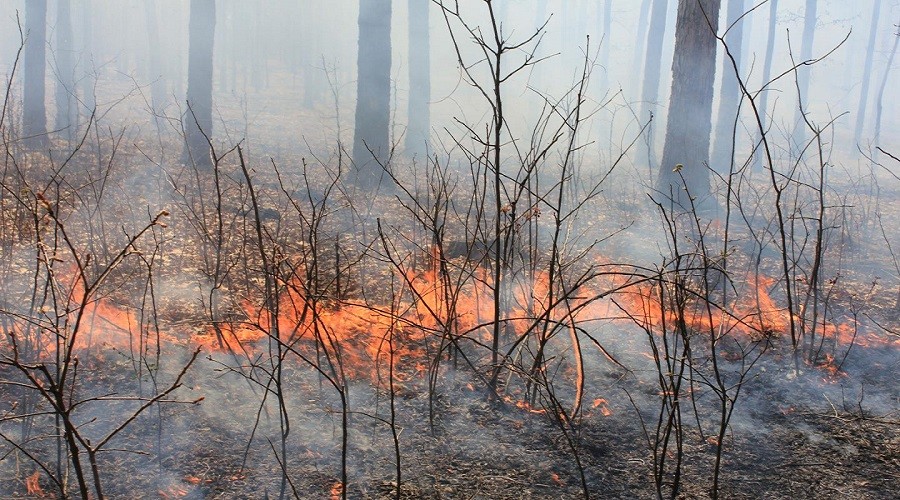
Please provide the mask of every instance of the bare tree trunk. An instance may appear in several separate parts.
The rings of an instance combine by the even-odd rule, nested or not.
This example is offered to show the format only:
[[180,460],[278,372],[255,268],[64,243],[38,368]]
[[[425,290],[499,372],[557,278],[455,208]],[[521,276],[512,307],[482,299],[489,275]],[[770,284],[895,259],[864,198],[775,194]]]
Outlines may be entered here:
[[70,0],[57,0],[55,48],[56,46],[57,77],[55,97],[57,110],[55,125],[61,136],[69,142],[73,140],[76,134],[77,118],[77,110],[75,106],[75,81],[73,55],[73,34],[71,18]]
[[213,51],[216,15],[215,0],[190,0],[188,89],[186,98],[188,108],[184,116],[185,138],[185,146],[184,159],[195,163],[198,167],[207,169],[212,167],[208,142],[206,138],[212,135],[212,97]]
[[359,4],[359,32],[357,65],[358,69],[353,156],[358,185],[371,187],[377,185],[383,173],[378,163],[385,164],[390,154],[389,122],[390,118],[391,22],[391,0],[361,0]]
[[646,50],[646,44],[649,32],[648,23],[650,12],[651,0],[642,0],[639,12],[639,16],[636,33],[631,71],[632,75],[641,75],[643,58]]
[[731,165],[731,154],[735,139],[735,122],[737,118],[741,95],[735,67],[740,71],[742,58],[743,34],[743,21],[737,21],[744,12],[744,0],[728,0],[726,29],[729,29],[725,40],[734,59],[735,64],[727,57],[723,57],[721,86],[719,90],[719,106],[711,162],[713,169],[720,172],[728,172]]
[[[806,114],[809,102],[808,92],[809,88],[810,70],[808,66],[802,65],[797,70],[797,85],[799,89],[798,97],[799,101],[794,120],[794,129],[793,140],[801,149],[806,141],[806,126],[802,115]],[[797,63],[810,60],[812,56],[812,50],[817,19],[817,0],[806,0],[800,57]]]
[[[882,121],[883,100],[885,91],[894,59],[898,48],[898,42],[900,42],[900,33],[894,33],[894,41],[887,63],[886,63],[883,77],[881,81],[876,102],[875,130],[873,138],[873,144],[878,145],[880,141],[880,137]],[[896,25],[900,28],[900,22]],[[900,296],[897,300],[900,301]]]
[[88,114],[91,113],[94,107],[94,80],[93,76],[94,72],[93,56],[93,13],[91,4],[91,0],[81,0],[80,12],[81,14],[81,31],[80,48],[82,52],[80,56],[82,68],[84,74],[79,83],[82,103]]
[[408,129],[406,135],[406,150],[408,154],[427,154],[430,131],[430,55],[429,16],[430,0],[409,0],[408,5],[409,48],[409,71],[410,87]]
[[46,85],[46,22],[47,4],[46,0],[26,0],[26,39],[23,57],[24,86],[23,91],[23,129],[25,145],[31,149],[43,149],[48,145],[45,101]]
[[705,207],[709,204],[710,180],[708,166],[714,79],[715,75],[716,35],[720,5],[720,0],[680,0],[676,25],[676,37],[672,71],[672,85],[663,156],[659,176],[659,188],[665,198],[670,196],[674,202],[685,208],[689,207],[688,199],[683,192],[685,187],[698,206]]
[[[765,57],[763,65],[762,86],[767,85],[771,78],[771,73],[775,44],[775,40],[777,21],[778,0],[770,0],[769,7],[769,19],[767,35],[767,43]],[[768,126],[768,100],[769,90],[764,89],[761,94],[758,108],[761,127],[764,131]],[[762,166],[763,154],[759,151],[755,151],[753,164],[755,169],[760,169]],[[758,147],[762,140],[762,130],[757,131],[754,147]]]
[[[668,0],[653,0],[652,5],[644,65],[641,100],[642,104],[640,117],[642,121],[650,119],[652,113],[656,110],[659,103],[659,89],[661,76],[663,43],[665,39],[665,32],[668,9]],[[645,158],[652,172],[656,162],[655,137],[656,123],[652,122],[646,132],[646,140],[647,146]]]
[[144,0],[143,4],[145,9],[147,31],[149,44],[148,51],[148,77],[151,83],[151,105],[158,134],[162,132],[159,116],[164,109],[165,95],[165,81],[163,77],[161,65],[159,26],[157,19],[157,2],[154,0]]
[[301,34],[301,43],[304,48],[299,55],[303,81],[303,105],[308,108],[315,106],[322,98],[324,94],[321,83],[325,73],[323,66],[323,58],[320,43],[321,35],[316,32],[316,28],[321,25],[320,15],[317,1],[304,3],[310,6],[302,17],[305,28]]
[[873,57],[880,14],[881,1],[875,1],[872,14],[867,50],[865,60],[862,85],[857,113],[857,118],[854,135],[854,143],[858,144],[860,140],[865,121],[869,90],[873,61]]
[[612,28],[612,7],[611,9],[612,0],[606,0],[603,5],[602,34],[601,32],[602,39],[601,54],[600,52],[602,70],[600,82],[601,88],[601,92],[605,92],[608,88],[610,83],[609,74],[611,68],[610,57],[610,51],[612,44],[611,30]]

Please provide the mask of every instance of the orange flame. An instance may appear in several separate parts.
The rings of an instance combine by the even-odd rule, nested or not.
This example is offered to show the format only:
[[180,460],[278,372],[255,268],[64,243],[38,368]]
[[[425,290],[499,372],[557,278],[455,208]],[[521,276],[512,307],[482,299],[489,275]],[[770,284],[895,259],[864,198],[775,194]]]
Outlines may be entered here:
[[335,481],[331,486],[329,493],[329,500],[340,500],[342,497],[344,489],[344,484],[340,481]]
[[46,496],[46,494],[41,487],[39,482],[40,476],[40,471],[36,470],[34,473],[26,477],[25,483],[27,494],[31,496],[37,496],[42,498]]
[[608,405],[608,401],[604,398],[598,398],[593,401],[593,408],[598,409],[602,415],[607,417],[612,415],[612,412]]
[[179,343],[175,337],[165,332],[149,332],[136,312],[117,305],[109,298],[96,296],[84,301],[84,283],[73,270],[71,279],[60,278],[58,273],[56,281],[59,287],[57,305],[45,307],[39,314],[45,318],[56,317],[55,321],[41,323],[14,317],[9,332],[21,348],[26,341],[35,349],[36,356],[43,358],[52,357],[58,346],[71,347],[74,352],[90,350],[96,347],[102,347],[125,351],[136,350],[151,351],[160,345],[175,345]]

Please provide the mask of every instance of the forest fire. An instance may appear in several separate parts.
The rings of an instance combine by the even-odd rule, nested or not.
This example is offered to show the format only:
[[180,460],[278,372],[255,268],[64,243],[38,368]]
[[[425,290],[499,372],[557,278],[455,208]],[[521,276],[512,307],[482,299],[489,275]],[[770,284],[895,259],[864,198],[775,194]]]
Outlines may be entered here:
[[41,314],[41,321],[31,322],[22,317],[12,321],[7,332],[10,337],[6,339],[17,343],[20,350],[27,345],[29,356],[33,355],[38,359],[52,359],[59,348],[77,353],[82,353],[107,349],[135,353],[153,351],[165,345],[172,346],[181,345],[185,343],[166,331],[158,330],[151,332],[145,320],[140,319],[136,313],[115,303],[112,298],[91,296],[86,301],[83,280],[76,272],[71,270],[65,273],[59,273],[55,280],[58,285],[56,300],[52,307],[46,305]]
[[4,167],[0,171],[0,498],[424,498],[791,498],[894,499],[900,452],[900,308],[898,106],[888,92],[900,37],[896,33],[897,6],[832,3],[824,11],[812,1],[658,0],[613,3],[568,0],[359,2],[299,1],[19,1],[0,21],[0,63],[7,78],[0,123]]

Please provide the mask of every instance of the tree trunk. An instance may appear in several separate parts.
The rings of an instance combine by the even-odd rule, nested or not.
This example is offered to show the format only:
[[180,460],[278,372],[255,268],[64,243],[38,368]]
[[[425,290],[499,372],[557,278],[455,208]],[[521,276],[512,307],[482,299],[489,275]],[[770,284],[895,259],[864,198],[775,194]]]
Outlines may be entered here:
[[191,0],[190,9],[189,33],[188,86],[186,99],[188,108],[184,116],[185,138],[185,161],[192,162],[200,168],[211,168],[212,164],[207,136],[212,137],[212,97],[213,51],[216,14],[215,0]]
[[610,52],[612,44],[611,30],[612,24],[612,7],[611,9],[612,0],[606,0],[604,3],[602,31],[601,35],[602,39],[601,53],[600,56],[601,58],[602,74],[600,82],[601,88],[601,92],[605,92],[609,87],[609,75],[611,67],[610,58]]
[[47,134],[47,124],[45,103],[46,81],[46,20],[47,4],[46,0],[28,0],[25,5],[26,9],[26,38],[23,57],[23,72],[24,76],[23,95],[23,128],[24,140],[26,147],[36,150],[43,149],[48,145]]
[[94,112],[95,104],[95,84],[93,38],[93,16],[91,4],[91,0],[81,0],[81,37],[80,46],[83,54],[80,56],[83,76],[81,78],[79,84],[82,104],[81,111],[88,117]]
[[[803,116],[807,112],[809,101],[808,92],[809,88],[810,70],[808,66],[804,65],[797,68],[798,103],[796,110],[794,122],[795,123],[794,140],[799,149],[803,149],[806,139],[807,128]],[[800,58],[795,63],[801,63],[812,59],[812,49],[817,18],[816,8],[817,4],[816,0],[806,0]]]
[[162,132],[161,127],[160,115],[164,109],[165,97],[165,81],[163,77],[161,65],[161,52],[159,30],[159,26],[157,18],[157,9],[155,0],[144,0],[143,4],[145,9],[147,31],[149,44],[148,51],[148,77],[151,83],[151,106],[158,134]]
[[[642,104],[640,117],[641,121],[649,120],[659,103],[659,89],[661,76],[663,43],[665,39],[666,24],[668,9],[668,0],[653,0],[648,33],[648,39],[644,64],[641,100]],[[654,119],[646,131],[646,160],[651,172],[656,164],[655,131],[658,122]]]
[[633,58],[631,68],[631,75],[641,75],[641,69],[642,60],[646,50],[646,42],[649,35],[649,31],[647,26],[650,10],[651,0],[642,0],[639,12],[639,17],[636,32],[634,47]]
[[873,58],[880,14],[881,1],[875,1],[873,9],[866,55],[865,60],[862,85],[857,113],[857,118],[854,135],[854,143],[859,144],[863,128],[864,128],[870,82],[870,76],[872,72]]
[[409,0],[408,5],[409,41],[409,83],[410,87],[408,128],[406,135],[406,150],[408,154],[427,154],[428,148],[430,128],[430,57],[429,16],[430,0]]
[[357,180],[360,186],[372,187],[378,184],[383,173],[381,165],[385,165],[390,155],[389,120],[390,116],[391,26],[391,0],[361,0],[359,4],[359,29],[357,67],[357,100],[355,114],[355,126],[353,156]]
[[[883,100],[893,62],[898,48],[898,42],[900,42],[900,34],[893,34],[894,42],[887,62],[885,66],[884,74],[881,81],[876,102],[875,115],[875,130],[873,138],[873,142],[876,146],[879,145],[880,139],[883,104]],[[876,154],[879,152],[876,149]],[[900,26],[899,22],[897,26]]]
[[[318,1],[305,3],[308,7],[303,17],[306,28],[303,33],[301,42],[304,49],[301,56],[303,79],[304,106],[311,109],[323,101],[328,91],[328,80],[326,76],[330,68],[326,68],[326,61],[324,60],[323,41],[325,34],[320,31],[324,18]],[[339,85],[336,81],[334,85]]]
[[690,200],[682,193],[686,189],[699,208],[709,208],[710,180],[708,168],[716,47],[720,0],[680,0],[676,24],[675,49],[672,68],[672,82],[663,156],[660,168],[659,187],[664,197],[671,196],[673,201],[685,209],[690,209]]
[[70,0],[58,0],[56,18],[56,37],[55,41],[57,69],[58,75],[55,94],[57,111],[55,126],[62,138],[71,143],[76,134],[77,115],[75,92],[74,60],[73,55],[74,49],[71,17]]
[[761,143],[762,139],[762,135],[766,130],[768,126],[768,96],[770,91],[764,88],[769,84],[771,77],[771,73],[775,44],[775,40],[777,21],[778,0],[770,0],[769,7],[769,19],[766,51],[763,66],[762,82],[761,86],[762,90],[757,108],[759,115],[759,121],[762,129],[757,131],[756,140],[753,146],[757,148],[754,157],[753,168],[759,170],[762,166],[763,154]]
[[732,150],[736,139],[735,130],[735,122],[737,118],[741,94],[736,72],[741,70],[743,38],[743,20],[737,21],[744,12],[744,0],[728,0],[727,9],[727,24],[725,28],[729,29],[725,40],[734,59],[734,65],[727,55],[723,56],[721,84],[719,91],[719,104],[711,163],[712,168],[719,172],[728,172],[731,166]]

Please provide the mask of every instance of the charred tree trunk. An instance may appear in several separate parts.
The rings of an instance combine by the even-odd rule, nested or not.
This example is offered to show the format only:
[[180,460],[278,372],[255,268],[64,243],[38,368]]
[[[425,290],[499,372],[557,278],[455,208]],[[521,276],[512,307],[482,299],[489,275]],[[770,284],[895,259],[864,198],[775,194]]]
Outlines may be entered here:
[[88,117],[93,113],[95,106],[95,77],[93,59],[93,14],[91,4],[91,0],[81,0],[82,37],[80,46],[82,51],[81,57],[83,68],[83,75],[80,82],[80,88],[82,107],[82,112]]
[[215,0],[191,0],[190,9],[189,34],[188,86],[186,99],[187,109],[184,116],[185,138],[184,158],[186,162],[192,162],[200,168],[209,169],[212,165],[207,137],[212,135],[212,97],[213,51],[216,15]]
[[26,38],[23,57],[24,86],[23,91],[23,129],[25,145],[31,149],[44,149],[47,145],[47,124],[45,103],[46,89],[46,22],[47,0],[28,0],[25,5],[26,9]]
[[317,6],[317,2],[306,2],[312,7],[307,9],[302,18],[306,27],[301,35],[301,43],[305,49],[300,56],[303,78],[304,106],[310,109],[322,101],[327,89],[325,82],[326,69],[324,65],[321,41],[324,35],[317,31],[322,25],[322,18],[320,10]]
[[372,187],[378,184],[383,173],[381,166],[386,164],[390,154],[389,122],[390,112],[391,28],[391,0],[361,0],[359,4],[359,28],[357,70],[357,96],[353,152],[356,180],[360,186]]
[[642,0],[636,32],[631,73],[633,75],[640,75],[642,60],[646,50],[646,43],[648,36],[648,20],[650,13],[651,0]]
[[60,134],[67,142],[71,142],[76,135],[77,115],[75,92],[74,56],[73,32],[71,18],[70,0],[58,0],[57,4],[56,43],[57,79],[55,96],[56,100],[56,120],[55,125]]
[[[648,38],[644,63],[641,102],[641,120],[648,120],[657,107],[659,100],[659,89],[661,76],[663,43],[665,36],[668,7],[668,0],[653,0],[648,33]],[[646,160],[652,172],[656,160],[655,139],[655,133],[656,123],[651,122],[646,132]]]
[[714,79],[715,75],[716,37],[720,4],[720,0],[680,0],[676,24],[676,37],[672,71],[672,83],[664,149],[659,177],[659,188],[665,198],[671,196],[675,203],[686,209],[690,208],[691,204],[683,190],[702,207],[709,206],[710,178],[707,164],[709,152]]
[[[875,130],[873,138],[873,144],[878,145],[880,141],[881,128],[882,122],[883,100],[885,91],[894,59],[898,48],[898,42],[900,42],[900,32],[893,35],[894,41],[884,72],[880,85],[876,101],[875,114]],[[900,309],[900,296],[898,296],[898,309]],[[900,28],[900,22],[896,25]]]
[[144,0],[144,4],[149,45],[148,50],[148,77],[151,83],[151,106],[158,134],[162,132],[161,128],[160,115],[164,107],[165,97],[165,81],[163,78],[161,64],[159,26],[157,18],[157,2],[154,0]]
[[408,129],[406,136],[406,150],[409,155],[422,154],[427,154],[428,148],[430,128],[430,51],[429,16],[430,0],[409,0],[408,6],[409,30],[409,71],[410,87]]
[[864,66],[862,86],[861,90],[854,136],[854,143],[858,144],[861,137],[865,122],[870,82],[871,78],[874,51],[880,13],[881,1],[875,1],[873,9],[867,49]]
[[711,161],[712,168],[719,172],[729,172],[731,165],[731,155],[735,139],[735,123],[738,117],[738,112],[741,95],[736,71],[741,69],[743,38],[743,21],[737,21],[744,12],[744,0],[728,0],[727,9],[727,33],[725,40],[734,60],[734,64],[727,56],[723,57],[721,85],[719,91],[719,105]]
[[777,22],[777,18],[778,0],[770,0],[769,9],[769,19],[767,35],[767,43],[765,57],[763,65],[762,84],[763,89],[760,96],[759,104],[757,108],[759,113],[759,122],[762,130],[758,130],[754,146],[756,149],[753,164],[755,169],[762,168],[763,153],[759,150],[762,139],[762,135],[768,126],[768,112],[767,108],[769,91],[765,89],[771,78],[771,73],[775,44],[775,38]]
[[[803,117],[806,113],[808,108],[808,96],[810,73],[810,68],[802,64],[797,70],[798,104],[795,115],[794,142],[802,149],[806,139],[806,125]],[[797,64],[812,59],[812,50],[817,19],[817,0],[806,0],[800,57]]]
[[601,88],[601,92],[605,92],[609,85],[609,72],[611,68],[610,59],[610,53],[612,42],[611,32],[612,26],[612,0],[605,0],[603,7],[603,12],[601,40],[602,40],[601,53],[602,76],[600,82]]

